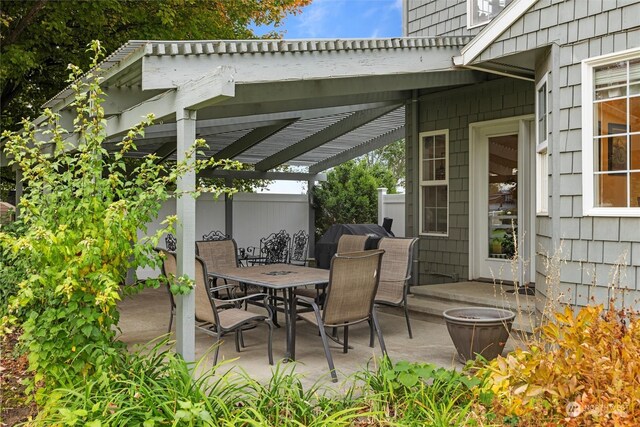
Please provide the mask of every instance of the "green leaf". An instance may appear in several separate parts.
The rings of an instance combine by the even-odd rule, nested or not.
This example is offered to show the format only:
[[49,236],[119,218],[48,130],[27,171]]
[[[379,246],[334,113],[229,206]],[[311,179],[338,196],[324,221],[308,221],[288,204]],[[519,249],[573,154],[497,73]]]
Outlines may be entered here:
[[418,376],[412,373],[403,372],[398,375],[398,379],[401,384],[408,388],[410,388],[417,384],[419,380]]

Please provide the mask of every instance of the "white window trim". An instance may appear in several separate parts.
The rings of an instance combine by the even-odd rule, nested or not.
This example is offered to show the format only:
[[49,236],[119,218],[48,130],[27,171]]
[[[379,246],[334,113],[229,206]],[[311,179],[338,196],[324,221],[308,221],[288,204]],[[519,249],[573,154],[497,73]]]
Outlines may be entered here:
[[637,58],[640,53],[640,47],[583,60],[581,65],[582,83],[582,159],[583,209],[583,216],[640,217],[640,207],[621,208],[617,207],[594,207],[594,179],[593,126],[585,126],[593,121],[593,68],[615,62]]
[[[449,160],[450,156],[449,149],[449,129],[444,129],[435,131],[421,132],[419,135],[419,181],[420,193],[418,198],[419,200],[419,235],[424,236],[445,237],[449,237],[450,213],[450,202],[449,167]],[[423,202],[423,188],[427,186],[439,186],[442,185],[446,185],[447,189],[447,222],[446,233],[427,233],[423,232],[423,213],[424,209]],[[429,136],[445,135],[445,180],[437,180],[423,181],[423,165],[424,161],[423,152],[423,138]]]
[[[548,74],[546,72],[535,87],[535,124],[536,158],[536,215],[544,216],[548,216],[548,149],[549,127],[549,97]],[[545,94],[544,92],[546,110],[544,113],[546,117],[545,122],[545,139],[540,143],[539,126],[539,99],[538,95],[540,90],[545,85]],[[541,159],[544,155],[547,164],[543,166]]]

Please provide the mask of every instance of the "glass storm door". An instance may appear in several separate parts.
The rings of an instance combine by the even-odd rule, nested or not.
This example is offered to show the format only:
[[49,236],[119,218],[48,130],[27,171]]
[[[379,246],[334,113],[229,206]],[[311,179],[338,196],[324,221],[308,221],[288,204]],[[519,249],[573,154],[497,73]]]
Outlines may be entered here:
[[514,236],[518,238],[518,252],[520,256],[529,256],[528,247],[520,247],[526,235],[528,240],[531,218],[531,197],[535,192],[530,175],[532,171],[526,156],[525,150],[529,127],[523,120],[514,120],[495,125],[479,126],[473,130],[470,149],[471,169],[470,196],[471,234],[470,275],[472,279],[486,279],[500,281],[530,282],[524,275],[522,262],[512,261],[516,248]]

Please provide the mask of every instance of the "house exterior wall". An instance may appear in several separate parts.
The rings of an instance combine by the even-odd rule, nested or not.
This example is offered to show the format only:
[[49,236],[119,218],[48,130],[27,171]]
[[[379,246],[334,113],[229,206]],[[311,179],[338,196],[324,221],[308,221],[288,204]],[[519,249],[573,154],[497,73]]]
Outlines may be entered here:
[[[545,286],[546,281],[559,282],[563,301],[583,306],[591,301],[604,302],[610,295],[609,285],[616,279],[621,287],[629,290],[623,297],[624,303],[640,306],[640,217],[592,217],[583,215],[582,200],[582,126],[581,60],[640,46],[640,0],[540,0],[503,33],[473,63],[477,64],[522,52],[541,48],[544,52],[535,65],[536,82],[547,73],[550,110],[549,121],[549,215],[536,217],[536,289],[546,296],[552,291]],[[435,1],[409,2],[407,23],[408,35],[453,33],[464,34],[467,19],[452,12],[433,12],[434,7],[466,12],[458,2]],[[432,257],[431,247],[450,249],[447,243],[431,243],[422,246],[421,257],[425,260]],[[533,85],[529,85],[527,99],[532,103],[521,106],[533,112]],[[433,124],[421,116],[420,129],[431,129]],[[452,120],[470,121],[469,115],[462,113]],[[556,271],[549,270],[546,265],[551,259],[557,264]],[[460,220],[452,209],[451,224],[457,224]],[[431,262],[423,271],[432,266],[445,268],[446,264]],[[443,107],[457,101],[442,98]],[[445,22],[434,22],[433,13]],[[469,268],[465,265],[459,267],[459,271]],[[469,105],[476,106],[475,97]],[[457,161],[452,150],[452,161]]]
[[[422,236],[419,243],[420,277],[419,284],[439,283],[446,277],[465,280],[469,274],[469,124],[479,122],[523,115],[532,114],[534,110],[534,98],[533,83],[505,78],[497,78],[487,82],[421,97],[418,103],[418,132],[449,129],[449,233],[447,237]],[[419,206],[415,206],[414,179],[418,179],[418,173],[412,173],[418,162],[414,157],[415,138],[411,135],[412,123],[412,115],[410,110],[407,115],[408,142],[407,149],[407,176],[411,180],[407,186],[407,228],[409,235],[418,236],[420,230],[415,228],[413,219],[419,210]]]
[[[640,46],[640,0],[570,1],[545,0],[538,2],[482,53],[475,62],[482,62],[541,47],[548,47],[549,58],[536,66],[536,80],[548,72],[551,108],[549,146],[550,201],[548,218],[539,217],[537,241],[538,256],[536,282],[545,283],[548,275],[557,274],[556,270],[546,272],[545,263],[549,255],[556,253],[556,261],[561,259],[559,283],[563,301],[585,306],[591,300],[605,302],[610,295],[609,285],[614,283],[629,290],[622,295],[624,304],[640,305],[640,218],[608,217],[591,217],[582,215],[582,126],[582,116],[581,60],[621,51]],[[546,295],[553,290],[538,285],[536,289]],[[550,283],[557,283],[556,278],[549,277]]]
[[406,0],[406,21],[405,28],[408,36],[475,36],[484,26],[467,29],[467,0]]

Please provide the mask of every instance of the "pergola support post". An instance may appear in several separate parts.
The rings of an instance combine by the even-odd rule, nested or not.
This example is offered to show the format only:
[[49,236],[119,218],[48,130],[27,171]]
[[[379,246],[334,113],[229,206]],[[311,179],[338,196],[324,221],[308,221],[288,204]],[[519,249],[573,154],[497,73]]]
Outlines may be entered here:
[[[233,200],[231,196],[227,193],[225,193],[225,234],[229,235],[229,236],[233,237]],[[225,186],[230,189],[233,185],[233,178],[225,178]]]
[[308,245],[308,258],[315,258],[315,213],[313,195],[313,189],[315,185],[315,181],[309,180],[307,185],[308,205],[308,232],[309,236]]
[[[177,273],[178,277],[186,275],[191,279],[195,279],[195,237],[196,215],[196,201],[194,197],[184,193],[194,191],[196,184],[196,175],[193,169],[178,178],[177,183],[178,193],[184,194],[177,198],[176,212],[180,221],[177,225]],[[188,362],[194,361],[195,357],[195,296],[193,291],[185,295],[176,295],[176,351]],[[177,162],[186,160],[192,164],[195,160],[195,153],[188,158],[186,152],[196,139],[196,111],[179,109],[176,113],[177,127]]]

